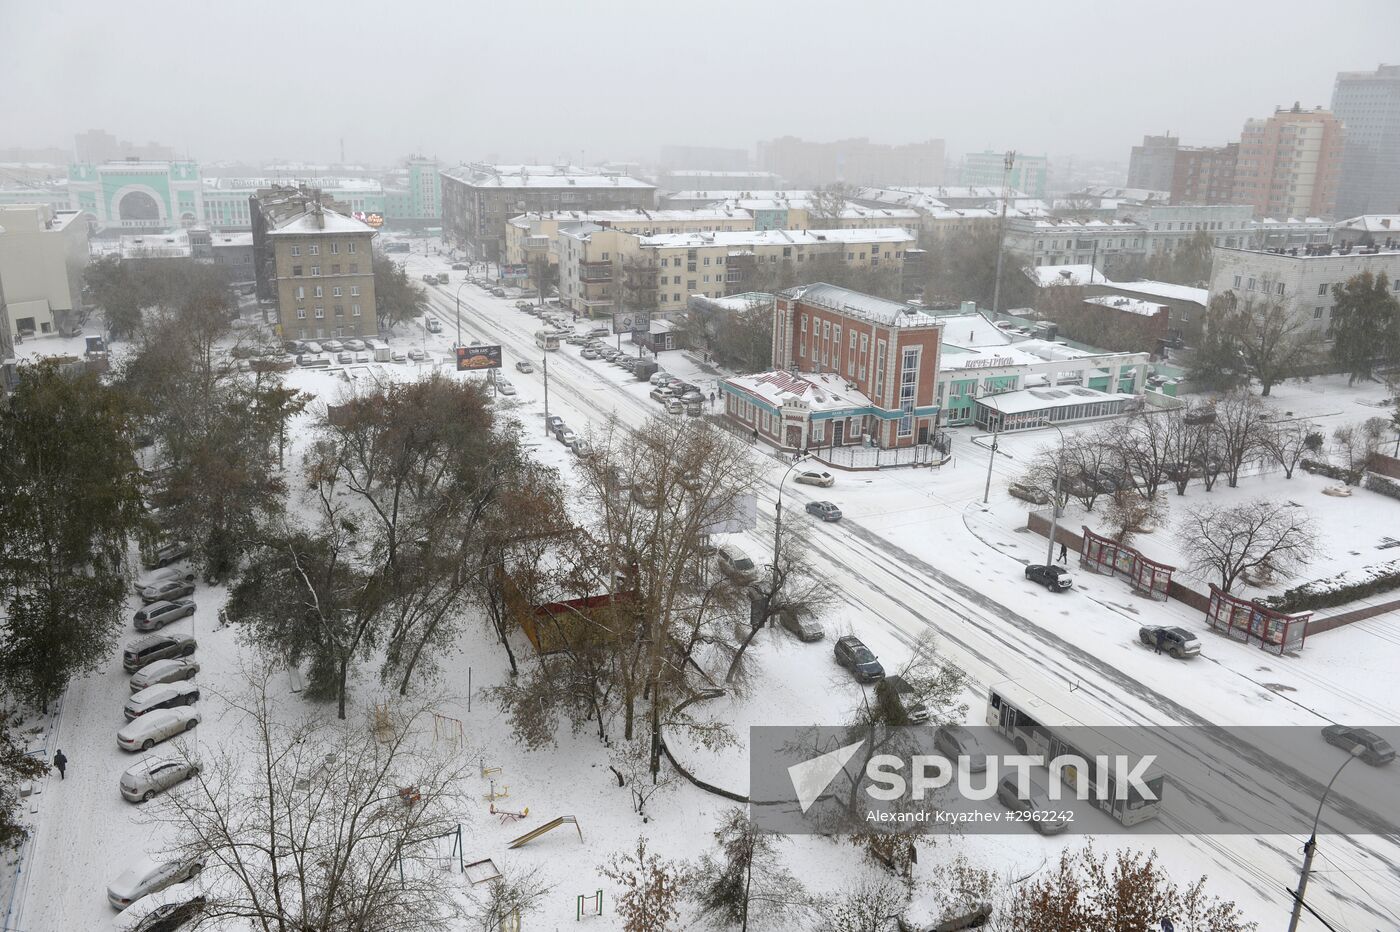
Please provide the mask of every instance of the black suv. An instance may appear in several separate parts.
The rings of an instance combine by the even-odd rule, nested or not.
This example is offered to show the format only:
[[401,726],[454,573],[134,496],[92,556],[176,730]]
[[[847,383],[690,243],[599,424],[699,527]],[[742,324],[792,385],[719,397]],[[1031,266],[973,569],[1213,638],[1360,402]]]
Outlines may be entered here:
[[851,670],[857,680],[861,682],[873,682],[884,678],[885,674],[882,666],[871,650],[857,637],[849,635],[840,638],[835,642],[834,649],[835,658],[838,664]]
[[1044,586],[1051,591],[1064,591],[1070,589],[1073,585],[1072,576],[1067,569],[1053,564],[1047,565],[1032,565],[1026,567],[1025,578]]

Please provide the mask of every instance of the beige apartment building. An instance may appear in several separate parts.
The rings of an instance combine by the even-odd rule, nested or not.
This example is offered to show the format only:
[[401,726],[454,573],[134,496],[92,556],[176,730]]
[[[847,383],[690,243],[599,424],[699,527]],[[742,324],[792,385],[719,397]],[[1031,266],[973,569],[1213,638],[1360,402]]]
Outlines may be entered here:
[[902,273],[907,253],[916,244],[916,234],[902,228],[804,230],[756,230],[737,232],[696,232],[644,236],[615,229],[581,226],[559,230],[559,289],[562,302],[579,313],[594,316],[625,309],[650,309],[663,313],[683,311],[691,294],[716,298],[751,290],[751,281],[767,268],[787,263],[799,270],[807,263],[834,256],[853,268]]
[[731,232],[755,229],[753,216],[747,211],[731,208],[713,208],[689,210],[654,210],[639,208],[630,210],[558,211],[524,214],[514,217],[506,225],[505,260],[506,264],[529,264],[537,255],[548,254],[552,266],[558,263],[558,231],[579,224],[591,224],[599,227],[644,235],[652,235],[697,232]]
[[372,261],[372,241],[375,231],[366,224],[336,212],[317,202],[308,202],[305,213],[284,219],[266,233],[270,243],[281,334],[284,339],[316,339],[372,336],[378,334]]
[[1308,112],[1296,104],[1290,109],[1278,109],[1269,119],[1248,119],[1242,132],[1234,178],[1234,203],[1251,205],[1257,217],[1330,217],[1334,215],[1341,173],[1344,138],[1344,125],[1330,112],[1319,108]]
[[89,259],[87,215],[77,210],[55,210],[47,205],[9,205],[0,207],[0,283],[7,301],[10,338],[72,332],[84,309],[82,299],[83,273]]

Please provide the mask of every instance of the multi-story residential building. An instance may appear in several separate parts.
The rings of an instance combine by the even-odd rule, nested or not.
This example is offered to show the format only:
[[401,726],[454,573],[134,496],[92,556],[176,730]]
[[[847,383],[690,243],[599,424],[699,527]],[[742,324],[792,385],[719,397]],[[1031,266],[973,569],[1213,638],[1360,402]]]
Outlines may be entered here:
[[726,233],[685,233],[644,236],[582,225],[559,231],[559,287],[561,300],[580,313],[608,313],[615,309],[651,309],[663,312],[683,311],[692,295],[719,297],[753,290],[755,282],[781,270],[799,275],[810,263],[835,260],[861,270],[887,271],[897,279],[902,276],[906,254],[916,241],[915,233],[902,229],[758,230]]
[[1205,233],[1214,245],[1239,247],[1248,244],[1255,223],[1252,208],[1246,205],[1225,204],[1193,206],[1156,206],[1126,209],[1119,215],[1124,219],[1130,219],[1140,224],[1145,233],[1146,253],[1149,257],[1171,253],[1200,233]]
[[212,234],[209,249],[214,264],[226,268],[229,273],[229,280],[236,284],[255,282],[256,274],[252,232]]
[[1330,328],[1334,304],[1331,287],[1364,272],[1386,274],[1396,294],[1400,298],[1400,248],[1381,249],[1375,252],[1354,248],[1347,250],[1324,245],[1308,248],[1291,248],[1285,251],[1215,248],[1209,292],[1211,300],[1228,293],[1241,300],[1276,302],[1290,309],[1296,318],[1306,322],[1322,339]]
[[371,336],[377,333],[372,241],[376,231],[347,213],[333,208],[324,193],[309,188],[277,188],[259,192],[253,199],[254,216],[253,247],[259,292],[277,300],[280,334],[286,339],[309,339]]
[[606,174],[574,166],[494,165],[475,163],[441,171],[444,239],[480,259],[499,262],[505,254],[507,220],[522,213],[576,210],[580,211],[655,207],[656,187],[626,175]]
[[1344,217],[1366,214],[1386,214],[1400,212],[1400,65],[1382,65],[1373,72],[1342,72],[1337,75],[1332,101],[1332,111],[1345,127],[1341,179],[1337,196],[1337,213]]
[[1236,170],[1234,202],[1252,205],[1257,216],[1288,217],[1331,217],[1334,213],[1340,174],[1343,143],[1343,125],[1333,114],[1320,108],[1308,112],[1295,103],[1291,109],[1280,108],[1269,118],[1247,120],[1242,133]]
[[1235,179],[1239,150],[1239,143],[1228,143],[1217,147],[1178,147],[1176,151],[1170,186],[1170,200],[1173,205],[1212,205],[1233,203]]
[[83,272],[89,259],[88,228],[85,216],[76,210],[55,211],[46,205],[0,206],[0,276],[8,306],[9,324],[14,334],[24,337],[42,334],[72,332],[84,310],[82,294]]
[[392,183],[384,188],[383,216],[391,226],[418,227],[440,224],[442,216],[440,166],[437,160],[419,156],[411,156],[405,167],[393,173]]
[[1169,134],[1159,136],[1144,135],[1143,144],[1132,147],[1128,172],[1127,187],[1161,191],[1167,191],[1171,187],[1179,139]]
[[789,136],[758,143],[759,163],[763,169],[780,175],[790,184],[812,187],[838,182],[860,185],[938,185],[944,181],[945,156],[943,139],[932,139],[921,143],[890,145],[872,143],[865,137],[826,143],[811,142]]
[[99,229],[118,229],[130,231],[161,230],[176,226],[191,226],[203,221],[203,186],[198,164],[191,161],[146,161],[131,159],[97,164],[81,162],[70,165],[68,185],[71,207],[92,214]]
[[507,224],[504,262],[508,264],[527,264],[537,255],[548,254],[552,265],[558,262],[557,236],[560,229],[579,224],[591,224],[598,227],[648,235],[695,232],[731,232],[755,229],[754,217],[749,212],[734,208],[720,207],[691,210],[644,210],[556,211],[545,213],[527,213],[510,219]]
[[[966,154],[962,160],[959,180],[961,185],[999,189],[1003,184],[1005,176],[1004,163],[1006,154],[1002,152],[986,151]],[[1047,191],[1048,159],[1044,156],[1025,155],[1019,152],[1015,154],[1010,176],[1010,185],[1034,198],[1043,199]]]
[[1374,214],[1355,217],[1334,224],[1331,241],[1339,245],[1346,243],[1365,245],[1376,243],[1387,245],[1400,242],[1400,214],[1381,215]]
[[1054,218],[1019,218],[1006,221],[1005,250],[1019,256],[1029,266],[1093,264],[1109,275],[1146,256],[1146,230],[1138,223],[1126,220],[1074,220]]
[[[726,416],[758,431],[778,445],[792,450],[873,442],[885,448],[927,443],[936,430],[939,410],[935,398],[943,326],[937,318],[903,304],[819,282],[779,292],[774,306],[773,359],[775,372],[727,380],[721,384]],[[794,374],[811,386],[792,398],[778,398],[764,388]]]
[[[667,193],[660,196],[664,209],[688,210],[726,205],[737,207],[740,200],[758,202],[779,202],[784,218],[790,205],[804,203],[813,197],[814,192],[806,189],[782,190],[747,190],[735,189],[719,190],[698,189]],[[775,227],[765,227],[760,224],[772,219],[755,215],[756,222],[760,223],[759,228],[786,228],[785,226]]]
[[740,190],[773,189],[781,186],[782,180],[776,173],[753,170],[716,170],[685,168],[673,168],[663,173],[659,179],[660,187],[668,191],[677,191],[719,189]]
[[1251,249],[1288,249],[1329,244],[1332,240],[1333,226],[1330,221],[1315,217],[1281,219],[1263,218],[1252,222],[1248,242],[1239,245]]

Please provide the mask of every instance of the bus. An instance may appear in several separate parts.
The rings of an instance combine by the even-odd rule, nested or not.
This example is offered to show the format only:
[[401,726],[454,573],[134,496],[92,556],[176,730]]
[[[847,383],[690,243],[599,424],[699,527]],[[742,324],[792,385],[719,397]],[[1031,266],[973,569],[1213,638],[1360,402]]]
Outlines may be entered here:
[[[1073,701],[1067,695],[1049,698],[1050,686],[1038,691],[1010,680],[990,686],[985,724],[1010,740],[1021,754],[1039,755],[1047,764],[1060,756],[1074,756],[1092,763],[1097,756],[1125,755],[1134,760],[1141,756],[1105,737],[1092,734],[1098,730],[1083,723],[1088,716],[1081,708],[1068,711]],[[1130,826],[1159,816],[1165,781],[1162,771],[1154,765],[1145,770],[1142,781],[1157,799],[1147,799],[1130,785],[1126,799],[1118,799],[1113,772],[1105,774],[1106,787],[1098,787],[1093,803],[1121,824]],[[1061,781],[1071,788],[1078,776],[1072,766],[1061,769]],[[1093,786],[1094,776],[1090,772],[1089,781]]]
[[534,335],[536,344],[542,349],[548,351],[554,351],[559,349],[560,343],[558,335],[544,330],[538,330]]

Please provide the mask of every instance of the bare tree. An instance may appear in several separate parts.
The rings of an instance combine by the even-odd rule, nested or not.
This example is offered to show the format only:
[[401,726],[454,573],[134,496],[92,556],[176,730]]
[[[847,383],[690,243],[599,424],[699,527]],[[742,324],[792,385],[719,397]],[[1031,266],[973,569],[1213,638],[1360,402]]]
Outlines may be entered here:
[[1306,420],[1270,424],[1262,431],[1260,439],[1261,445],[1285,472],[1285,477],[1290,479],[1304,455],[1309,451],[1309,440],[1316,432],[1316,426]]
[[1119,544],[1127,544],[1135,534],[1150,530],[1159,524],[1165,513],[1166,503],[1155,496],[1150,497],[1133,490],[1118,490],[1110,495],[1104,517],[1113,530],[1113,537]]
[[492,881],[483,893],[474,888],[467,891],[468,898],[471,902],[470,921],[479,932],[499,932],[510,927],[506,924],[520,919],[539,908],[540,902],[550,889],[550,885],[541,879],[537,867],[526,870],[508,866],[502,870],[501,876]]
[[650,820],[645,809],[654,796],[663,795],[676,788],[681,779],[678,773],[671,769],[664,769],[654,774],[650,771],[649,758],[649,748],[645,741],[635,740],[631,742],[617,742],[609,752],[609,767],[617,779],[619,786],[629,790],[634,811],[646,821]]
[[890,878],[863,881],[850,889],[826,901],[822,909],[827,924],[822,927],[831,932],[888,932],[909,903],[910,895],[908,888],[900,881]]
[[1262,404],[1246,390],[1240,389],[1226,394],[1214,404],[1215,417],[1212,434],[1216,441],[1229,487],[1237,487],[1243,464],[1262,451],[1267,433],[1267,422]]
[[[1229,387],[1237,374],[1259,380],[1262,396],[1269,396],[1273,385],[1296,374],[1312,358],[1315,341],[1309,322],[1295,312],[1291,304],[1272,297],[1241,297],[1228,290],[1214,298],[1207,317],[1204,338],[1188,359],[1192,380],[1199,384]],[[1217,376],[1228,376],[1223,385]]]
[[775,563],[769,563],[767,572],[748,590],[754,600],[749,615],[750,631],[738,645],[725,676],[725,683],[732,683],[739,676],[743,659],[757,632],[779,618],[788,615],[799,618],[819,615],[834,599],[833,590],[811,561],[810,537],[803,522],[788,519],[782,524],[776,544]]
[[1178,408],[1166,414],[1166,459],[1163,464],[1165,478],[1171,482],[1179,496],[1184,495],[1187,486],[1201,459],[1201,451],[1206,443],[1206,425],[1196,424],[1186,408]]
[[441,754],[421,727],[428,710],[422,706],[387,706],[365,720],[341,722],[316,714],[295,716],[268,693],[266,675],[252,678],[247,695],[230,697],[233,713],[243,721],[250,746],[206,745],[198,772],[185,792],[164,794],[152,818],[173,825],[185,852],[203,855],[212,881],[205,921],[229,920],[266,932],[312,932],[458,929],[460,880],[442,866],[438,845],[459,827],[463,781],[472,753]]
[[1224,507],[1204,507],[1189,510],[1178,531],[1178,541],[1193,571],[1217,577],[1222,590],[1228,592],[1242,574],[1260,569],[1276,573],[1287,573],[1310,562],[1318,544],[1313,525],[1303,510],[1286,503],[1257,499],[1246,504]]
[[1101,433],[1102,441],[1109,445],[1134,489],[1145,499],[1154,499],[1161,484],[1167,477],[1167,465],[1173,458],[1171,450],[1174,439],[1173,433],[1180,424],[1169,413],[1144,409],[1110,425]]
[[1378,452],[1388,430],[1388,422],[1382,418],[1370,418],[1360,424],[1350,424],[1337,428],[1333,434],[1333,446],[1342,461],[1342,467],[1347,473],[1347,485],[1359,482],[1371,457]]

